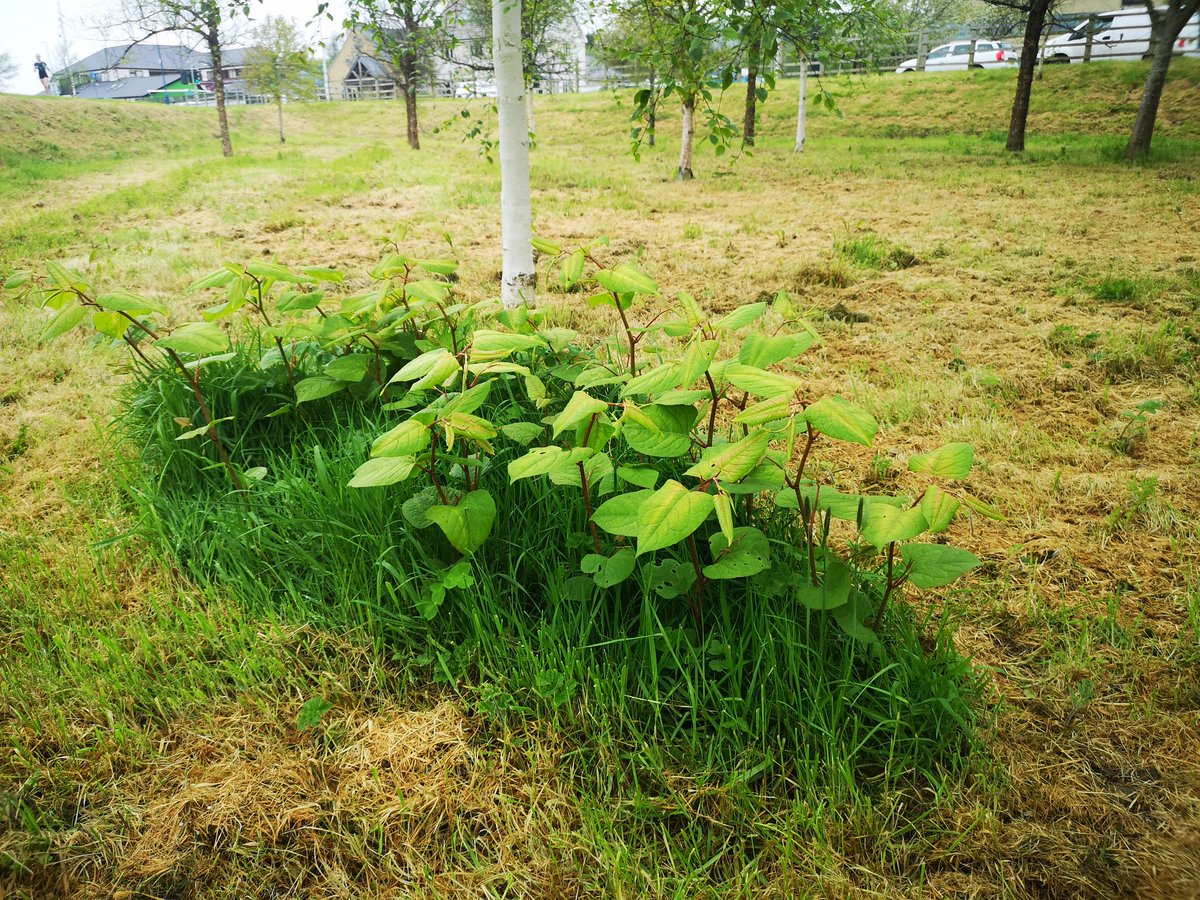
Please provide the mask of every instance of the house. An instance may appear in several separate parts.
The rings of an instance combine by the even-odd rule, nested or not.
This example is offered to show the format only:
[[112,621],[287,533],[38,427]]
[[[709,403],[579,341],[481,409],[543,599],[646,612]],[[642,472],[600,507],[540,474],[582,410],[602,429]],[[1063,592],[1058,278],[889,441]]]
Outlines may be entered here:
[[[481,26],[449,20],[444,27],[447,37],[433,48],[424,64],[423,92],[439,96],[493,92],[489,35]],[[397,96],[392,56],[378,45],[382,43],[370,29],[349,31],[329,67],[328,75],[331,99],[391,99]],[[541,45],[539,72],[534,76],[533,87],[536,92],[553,93],[580,90],[582,75],[588,70],[587,36],[579,22],[573,16],[549,29]],[[401,29],[383,29],[386,36],[398,41],[403,34]]]
[[[64,71],[71,79],[75,96],[88,99],[154,100],[172,102],[211,102],[214,71],[210,55],[184,46],[141,43],[107,47],[71,64]],[[224,77],[227,103],[257,102],[261,99],[250,94],[243,79],[247,50],[243,48],[228,48],[222,51],[222,73]]]

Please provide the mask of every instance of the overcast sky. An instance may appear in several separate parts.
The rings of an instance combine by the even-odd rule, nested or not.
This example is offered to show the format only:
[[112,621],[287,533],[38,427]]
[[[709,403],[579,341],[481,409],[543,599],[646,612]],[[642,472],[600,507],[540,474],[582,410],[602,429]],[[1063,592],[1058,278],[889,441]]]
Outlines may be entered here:
[[[0,0],[0,50],[20,66],[17,76],[2,89],[6,92],[28,94],[41,93],[41,87],[33,67],[36,53],[56,72],[68,62],[56,58],[56,49],[60,42],[59,12],[60,8],[73,59],[78,59],[107,45],[118,44],[127,39],[123,33],[111,32],[107,40],[94,25],[119,4],[113,0],[24,0]],[[304,27],[314,16],[319,0],[264,0],[260,3],[252,1],[252,16],[257,19],[274,14],[291,18],[316,41],[318,32],[317,23]],[[324,39],[329,40],[344,16],[345,0],[335,0],[329,5],[336,22],[323,21]],[[180,43],[167,35],[157,39],[164,43]],[[187,44],[196,43],[190,35]]]

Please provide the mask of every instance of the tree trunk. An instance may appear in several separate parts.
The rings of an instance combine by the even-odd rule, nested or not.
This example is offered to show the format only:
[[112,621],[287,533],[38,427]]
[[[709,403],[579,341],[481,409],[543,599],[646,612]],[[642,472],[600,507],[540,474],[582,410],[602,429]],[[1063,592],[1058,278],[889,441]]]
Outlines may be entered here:
[[526,118],[527,132],[531,135],[535,134],[534,111],[534,93],[531,86],[527,86],[525,95],[526,103]]
[[682,121],[679,165],[676,180],[683,181],[695,178],[692,168],[694,129],[694,116],[696,101],[696,94],[691,94],[684,99],[682,106]]
[[[1169,12],[1153,25],[1151,43],[1153,50],[1153,57],[1125,155],[1127,159],[1143,158],[1148,156],[1161,97],[1172,56],[1174,42],[1187,18],[1178,19]],[[1173,28],[1175,21],[1181,22],[1179,28]]]
[[536,283],[532,243],[528,132],[525,127],[525,81],[522,64],[521,10],[519,0],[493,0],[492,11],[493,39],[493,59],[499,118],[499,157],[501,173],[502,300],[505,308],[534,303]]
[[1035,68],[1038,62],[1039,51],[1039,43],[1049,5],[1049,0],[1035,0],[1030,8],[1026,22],[1018,73],[1016,91],[1011,116],[1006,149],[1011,152],[1022,152],[1025,148],[1025,133]]
[[806,56],[801,52],[800,57],[800,74],[798,107],[796,136],[794,152],[804,152],[806,133],[807,80],[807,73],[808,65]]
[[221,48],[217,24],[209,24],[209,29],[206,36],[212,62],[215,100],[219,123],[219,129],[223,155],[230,158],[233,154],[233,150],[230,135],[225,100],[225,89],[221,58]]
[[749,52],[743,127],[743,144],[752,148],[755,144],[756,109],[757,97],[758,58],[761,52],[761,38],[756,35],[753,40]]
[[658,97],[655,91],[656,76],[652,71],[649,78],[649,87],[651,92],[651,96],[647,119],[647,128],[646,130],[648,146],[653,147],[656,145],[656,137],[657,109]]
[[[416,57],[412,50],[405,50],[400,61],[402,83],[400,86],[405,106],[407,142],[411,149],[420,149],[417,101],[417,89],[418,69]],[[409,25],[410,29],[416,26]]]
[[277,103],[279,138],[281,144],[285,143],[285,139],[283,117],[283,100],[282,95],[276,97]]

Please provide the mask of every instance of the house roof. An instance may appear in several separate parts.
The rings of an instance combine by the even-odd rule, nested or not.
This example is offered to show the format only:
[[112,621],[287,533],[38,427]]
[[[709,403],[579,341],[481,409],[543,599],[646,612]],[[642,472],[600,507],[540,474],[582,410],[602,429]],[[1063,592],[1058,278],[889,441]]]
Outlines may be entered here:
[[365,55],[361,55],[350,65],[348,78],[352,78],[357,67],[360,65],[367,75],[376,79],[390,80],[393,77],[384,64],[376,59]]
[[133,77],[107,82],[94,82],[77,87],[75,96],[87,99],[138,99],[148,96],[150,92],[164,87],[179,80],[176,76],[169,75],[165,76]]
[[194,51],[186,47],[143,43],[134,45],[124,44],[104,48],[70,65],[69,70],[77,72],[92,71],[102,71],[115,68],[147,69],[155,71],[168,71],[202,67],[207,64],[208,55]]

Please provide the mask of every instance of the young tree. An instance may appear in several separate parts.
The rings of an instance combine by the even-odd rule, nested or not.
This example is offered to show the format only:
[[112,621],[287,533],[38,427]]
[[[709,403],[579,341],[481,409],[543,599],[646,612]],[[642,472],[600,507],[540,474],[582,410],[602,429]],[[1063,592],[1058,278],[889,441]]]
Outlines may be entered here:
[[293,23],[285,18],[269,16],[252,31],[252,44],[247,53],[244,76],[251,91],[269,97],[277,106],[280,143],[285,142],[283,118],[283,100],[312,99],[316,93],[316,81],[319,69],[299,31]]
[[1025,135],[1032,87],[1040,53],[1041,38],[1056,0],[986,0],[989,4],[1020,12],[1025,16],[1024,32],[1015,93],[1007,139],[1006,149],[1011,152],[1022,152],[1025,148]]
[[208,51],[213,72],[214,92],[223,156],[233,156],[233,151],[228,122],[224,76],[222,66],[222,49],[235,38],[230,22],[238,10],[248,12],[249,4],[230,0],[122,0],[115,24],[131,33],[130,48],[159,34],[182,33],[198,37]]
[[0,51],[0,87],[4,87],[16,77],[20,68],[18,64],[12,60],[10,56],[5,52]]
[[502,301],[506,308],[534,303],[536,282],[532,245],[532,222],[529,167],[529,136],[525,126],[525,103],[526,77],[522,69],[521,0],[494,0],[492,10],[492,48],[499,118],[499,156],[501,173]]
[[406,116],[406,137],[411,149],[420,149],[417,93],[421,79],[430,73],[429,62],[435,42],[444,36],[444,22],[442,15],[445,5],[437,0],[351,0],[348,17],[345,23],[347,28],[366,27],[375,45],[390,57],[392,74],[404,100]]
[[[733,64],[737,56],[737,46],[723,40],[729,10],[723,0],[627,0],[616,10],[617,16],[629,16],[646,24],[644,50],[633,60],[641,68],[657,72],[660,80],[652,87],[643,88],[635,94],[635,118],[645,121],[661,100],[673,96],[679,99],[681,111],[680,153],[675,179],[682,181],[694,178],[693,157],[697,107],[706,115],[708,132],[718,154],[723,153],[737,132],[733,124],[714,104],[714,88],[730,86],[733,79]],[[634,150],[645,136],[642,128],[634,128]],[[713,73],[719,73],[719,84],[712,77]]]
[[1172,58],[1174,44],[1183,28],[1192,17],[1200,11],[1200,0],[1168,0],[1167,6],[1155,8],[1153,0],[1144,0],[1152,25],[1150,48],[1148,53],[1151,63],[1125,157],[1131,159],[1144,157],[1149,154],[1154,127],[1168,69]]

